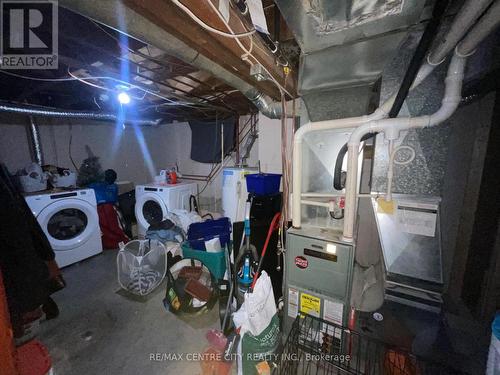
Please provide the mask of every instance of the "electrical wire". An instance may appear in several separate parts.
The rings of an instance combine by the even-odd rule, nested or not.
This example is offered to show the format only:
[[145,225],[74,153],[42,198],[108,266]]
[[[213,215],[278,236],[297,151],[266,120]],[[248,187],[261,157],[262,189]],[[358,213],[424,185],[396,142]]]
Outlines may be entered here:
[[191,106],[193,103],[184,103],[173,100],[155,92],[134,84],[120,79],[109,76],[103,76],[99,77],[91,76],[82,78],[75,75],[70,70],[68,67],[68,74],[76,80],[94,87],[113,92],[118,92],[118,90],[112,89],[107,88],[99,85],[88,82],[88,80],[103,79],[110,80],[128,86],[128,88],[135,88],[144,92],[148,94],[162,99],[171,103],[175,103],[176,105]]
[[[197,107],[210,107],[210,104],[175,101],[165,96],[132,83],[116,78],[109,76],[99,76],[77,77],[68,67],[68,75],[71,77],[53,78],[44,78],[27,76],[5,71],[0,69],[0,73],[14,77],[36,81],[49,82],[59,82],[80,81],[80,82],[99,89],[110,92],[118,92],[118,90],[105,87],[88,81],[91,80],[109,80],[120,83],[126,86],[140,90],[145,93],[142,97],[137,97],[133,96],[132,98],[136,100],[143,100],[146,94],[152,95],[168,102],[174,106],[183,106],[193,108],[197,110],[201,110]],[[185,99],[176,94],[179,99]]]
[[[113,77],[107,76],[99,76],[77,77],[68,67],[68,73],[71,77],[57,78],[48,78],[34,77],[22,75],[15,73],[0,70],[0,73],[12,76],[19,78],[37,81],[50,82],[58,82],[79,81],[93,87],[107,91],[117,92],[117,90],[112,89],[93,83],[87,81],[91,80],[111,80],[125,85],[129,87],[138,89],[148,94],[155,96],[175,105],[182,105],[190,107],[199,104],[197,103],[184,103],[173,100],[152,91],[126,81],[121,80]],[[134,99],[144,99],[139,97],[134,97]]]
[[[178,0],[172,0],[172,2],[198,24],[203,27],[203,28],[216,34],[222,36],[235,39],[241,38],[248,37],[255,33],[256,31],[255,29],[242,33],[235,34],[231,30],[231,33],[228,33],[213,27],[209,25],[202,20],[187,7]],[[212,1],[208,0],[209,4]]]
[[[237,37],[235,40],[240,47],[244,52],[246,56],[252,57],[256,63],[260,64],[263,69],[267,74],[268,76],[278,88],[282,92],[286,93],[289,97],[293,97],[274,77],[260,61],[248,50],[246,48]],[[212,2],[211,0],[207,0],[207,1],[214,11],[219,17],[231,34],[235,34],[233,30],[217,8]],[[242,21],[239,19],[241,24],[244,26]],[[176,1],[178,0],[173,0]]]
[[[48,78],[34,77],[22,75],[15,73],[5,71],[0,69],[0,73],[11,76],[19,78],[33,80],[33,81],[54,82],[60,82],[75,81],[75,78],[70,77],[60,78]],[[101,77],[95,77],[93,78],[98,79],[103,78]]]

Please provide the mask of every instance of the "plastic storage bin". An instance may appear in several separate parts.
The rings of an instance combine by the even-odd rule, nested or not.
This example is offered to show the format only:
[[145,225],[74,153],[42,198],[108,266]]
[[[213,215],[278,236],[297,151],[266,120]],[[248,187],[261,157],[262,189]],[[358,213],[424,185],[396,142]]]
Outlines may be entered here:
[[122,288],[134,294],[142,296],[146,295],[153,291],[161,283],[165,276],[167,269],[167,252],[165,246],[160,242],[156,240],[134,240],[124,245],[120,243],[120,250],[117,257],[118,281]]
[[219,236],[219,238],[222,248],[226,247],[230,242],[231,224],[229,218],[224,217],[216,220],[208,220],[204,222],[190,224],[187,235],[187,242],[191,248],[199,250],[206,250],[205,242]]
[[181,249],[182,247],[183,258],[188,258],[195,259],[200,261],[209,269],[213,276],[217,279],[223,279],[226,269],[226,264],[225,253],[226,249],[216,253],[210,252],[203,250],[198,250],[190,247],[188,240],[182,244]]
[[278,193],[280,188],[281,174],[271,174],[262,173],[258,174],[247,174],[246,176],[247,191],[254,194],[258,196],[267,195],[273,195]]
[[115,184],[109,184],[102,182],[95,183],[89,184],[89,188],[94,189],[96,197],[97,204],[110,203],[116,203],[118,199],[118,186]]

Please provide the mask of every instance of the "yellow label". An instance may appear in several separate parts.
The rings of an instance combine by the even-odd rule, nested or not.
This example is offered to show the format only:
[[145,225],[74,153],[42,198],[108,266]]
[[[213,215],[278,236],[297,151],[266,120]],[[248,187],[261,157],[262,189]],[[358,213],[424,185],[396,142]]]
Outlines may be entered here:
[[300,297],[300,312],[308,314],[319,318],[320,314],[321,302],[320,298],[304,293],[302,293]]
[[394,201],[386,201],[384,197],[379,197],[377,200],[377,212],[382,213],[389,214],[393,214],[394,212]]

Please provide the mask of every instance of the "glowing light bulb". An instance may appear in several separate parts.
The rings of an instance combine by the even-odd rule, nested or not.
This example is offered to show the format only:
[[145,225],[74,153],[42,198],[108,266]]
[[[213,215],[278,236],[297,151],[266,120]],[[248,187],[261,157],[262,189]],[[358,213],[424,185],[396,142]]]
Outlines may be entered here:
[[120,92],[118,95],[118,101],[122,104],[129,104],[131,100],[130,96],[125,92]]

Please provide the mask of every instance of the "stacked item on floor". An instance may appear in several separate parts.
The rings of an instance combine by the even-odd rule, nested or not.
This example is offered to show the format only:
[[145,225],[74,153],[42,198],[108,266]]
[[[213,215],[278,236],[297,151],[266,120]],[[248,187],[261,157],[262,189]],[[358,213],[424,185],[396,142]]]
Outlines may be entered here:
[[226,251],[229,251],[230,243],[231,223],[227,217],[215,220],[208,220],[204,222],[197,222],[190,224],[187,233],[187,240],[182,243],[182,255],[184,259],[172,265],[169,265],[167,290],[164,302],[166,308],[173,313],[193,313],[212,308],[217,299],[219,281],[223,279],[226,271]]
[[208,268],[200,261],[193,259],[182,259],[170,267],[167,272],[167,288],[165,298],[163,302],[166,309],[175,314],[192,314],[210,310],[214,305],[217,300],[218,293],[217,292],[215,278]]
[[225,217],[215,220],[209,220],[199,223],[194,223],[190,225],[187,234],[187,239],[182,245],[183,258],[193,258],[199,260],[204,263],[216,279],[223,279],[226,269],[225,251],[229,251],[231,246],[230,242],[231,226],[230,220]]

